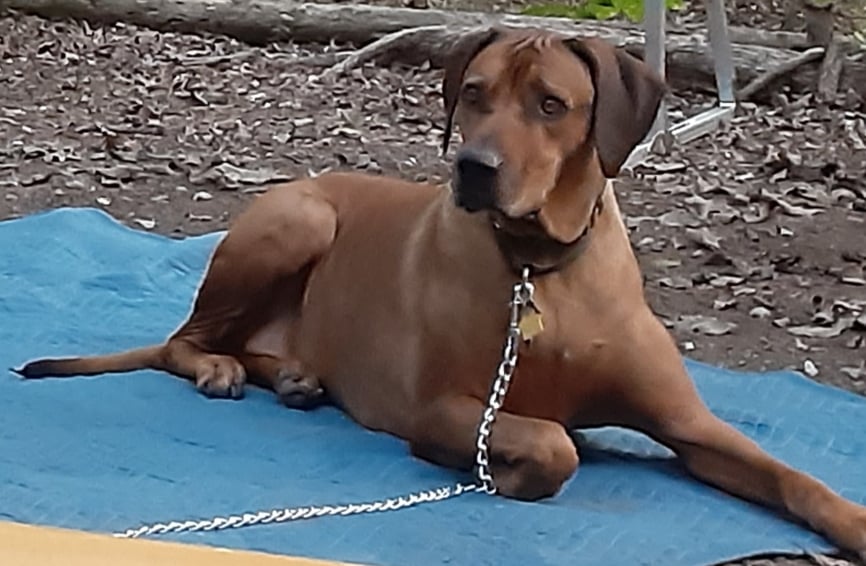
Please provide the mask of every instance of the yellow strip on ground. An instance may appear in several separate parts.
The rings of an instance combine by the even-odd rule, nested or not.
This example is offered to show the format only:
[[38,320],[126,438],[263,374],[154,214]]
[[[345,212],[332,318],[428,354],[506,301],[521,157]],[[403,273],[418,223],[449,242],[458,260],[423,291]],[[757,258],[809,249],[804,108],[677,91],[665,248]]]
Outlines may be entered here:
[[0,566],[154,566],[158,565],[185,566],[350,566],[344,563],[254,552],[233,550],[173,542],[139,539],[122,539],[106,535],[73,530],[0,521]]

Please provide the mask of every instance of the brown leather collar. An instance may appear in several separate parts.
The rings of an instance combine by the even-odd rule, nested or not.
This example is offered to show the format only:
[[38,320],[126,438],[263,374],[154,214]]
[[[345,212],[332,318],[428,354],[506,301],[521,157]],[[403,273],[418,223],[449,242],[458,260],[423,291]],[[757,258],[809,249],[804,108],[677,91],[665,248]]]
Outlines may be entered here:
[[509,230],[502,224],[494,222],[494,234],[500,249],[511,267],[517,274],[521,274],[524,267],[530,267],[531,275],[541,275],[557,271],[575,259],[585,248],[588,243],[589,234],[603,210],[603,197],[608,184],[604,188],[595,200],[588,223],[580,234],[573,241],[564,243],[554,240],[539,227],[538,233],[525,234],[517,234]]

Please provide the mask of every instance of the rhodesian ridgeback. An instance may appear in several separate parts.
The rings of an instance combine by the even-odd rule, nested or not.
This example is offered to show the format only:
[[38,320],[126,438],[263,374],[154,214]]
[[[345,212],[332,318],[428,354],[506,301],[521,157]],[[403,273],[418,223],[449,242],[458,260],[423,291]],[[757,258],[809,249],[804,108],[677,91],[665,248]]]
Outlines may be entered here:
[[866,508],[844,499],[815,479],[781,463],[710,412],[699,397],[673,340],[646,303],[641,276],[611,183],[636,145],[647,135],[665,92],[664,83],[643,62],[600,40],[567,38],[536,30],[492,29],[467,35],[455,46],[445,70],[443,91],[447,117],[444,149],[456,124],[462,136],[451,186],[435,186],[364,174],[333,173],[272,187],[239,215],[216,248],[188,319],[163,344],[105,356],[37,360],[18,370],[25,378],[77,375],[155,368],[189,379],[206,395],[239,398],[247,381],[274,390],[289,407],[306,407],[325,401],[336,404],[363,426],[405,438],[414,455],[450,468],[473,469],[476,434],[502,353],[514,283],[529,268],[537,314],[532,339],[519,343],[520,359],[490,437],[489,462],[499,494],[528,501],[555,495],[580,463],[570,429],[614,425],[638,430],[672,449],[694,476],[733,495],[774,508],[812,527],[842,548],[866,557]]

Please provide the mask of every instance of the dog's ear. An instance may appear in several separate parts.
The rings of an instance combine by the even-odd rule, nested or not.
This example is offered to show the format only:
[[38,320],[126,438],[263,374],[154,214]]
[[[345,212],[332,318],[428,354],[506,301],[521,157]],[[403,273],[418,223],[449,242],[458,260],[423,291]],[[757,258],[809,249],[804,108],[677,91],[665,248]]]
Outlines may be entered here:
[[454,45],[448,53],[444,66],[444,77],[442,91],[446,116],[442,149],[443,155],[447,152],[453,128],[453,120],[465,71],[472,60],[486,47],[496,40],[502,31],[494,27],[486,29],[473,31],[462,36]]
[[588,65],[594,82],[595,96],[593,112],[592,134],[605,177],[616,177],[625,161],[633,150],[649,132],[667,89],[663,79],[646,63],[605,41],[592,38],[588,39],[565,39],[564,44]]

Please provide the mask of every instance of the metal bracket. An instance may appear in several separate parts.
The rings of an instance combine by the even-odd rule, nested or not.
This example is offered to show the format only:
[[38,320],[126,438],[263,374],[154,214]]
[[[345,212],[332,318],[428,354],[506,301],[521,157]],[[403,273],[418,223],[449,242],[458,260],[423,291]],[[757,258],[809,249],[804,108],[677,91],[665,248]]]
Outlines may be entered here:
[[[650,153],[657,136],[666,133],[670,134],[677,143],[685,144],[705,135],[711,134],[734,115],[736,104],[733,85],[735,71],[723,0],[705,0],[709,40],[712,52],[719,103],[717,107],[700,113],[681,122],[668,126],[667,106],[663,101],[652,127],[645,140],[632,151],[623,168],[630,169],[644,161]],[[645,42],[645,60],[660,76],[665,76],[665,21],[666,11],[665,0],[646,0],[644,18]]]

